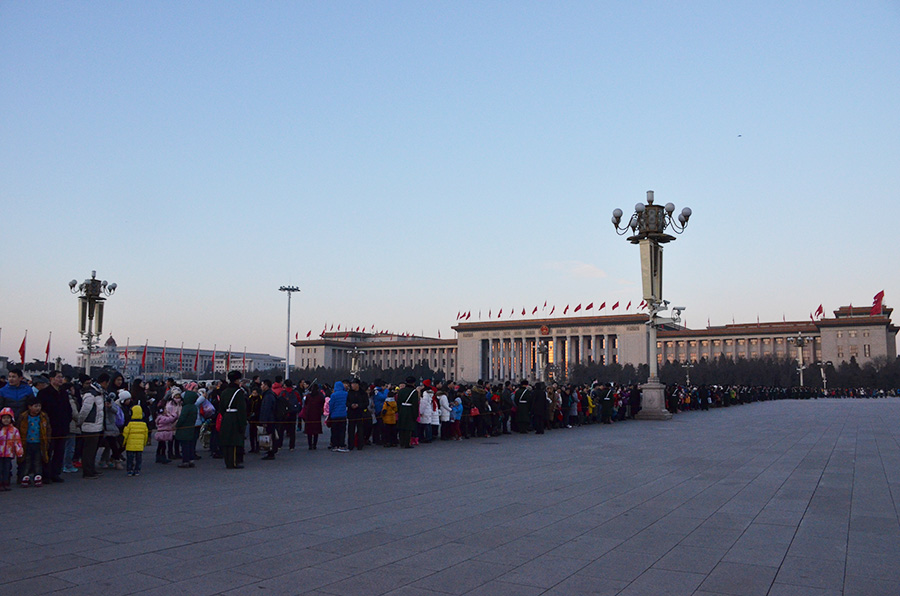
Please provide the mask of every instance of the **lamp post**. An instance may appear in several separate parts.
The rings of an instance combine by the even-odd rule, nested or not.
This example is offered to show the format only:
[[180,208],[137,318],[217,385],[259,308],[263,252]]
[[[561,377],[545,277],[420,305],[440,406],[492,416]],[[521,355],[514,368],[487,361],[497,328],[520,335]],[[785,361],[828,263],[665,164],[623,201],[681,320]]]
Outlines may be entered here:
[[285,365],[285,379],[290,379],[290,348],[291,344],[290,339],[290,328],[291,318],[290,314],[291,298],[292,293],[301,291],[297,286],[281,286],[278,291],[286,292],[288,297],[287,312],[286,352]]
[[804,363],[803,348],[809,343],[813,341],[812,336],[803,336],[800,331],[796,337],[789,337],[787,341],[797,346],[798,350],[798,360],[799,382],[800,387],[804,387],[803,373],[804,367],[805,369]]
[[819,361],[815,363],[820,370],[821,375],[823,384],[823,392],[827,392],[827,384],[826,369],[833,366],[833,363],[830,361],[823,362]]
[[641,258],[643,297],[649,308],[648,333],[649,380],[642,387],[642,405],[637,417],[643,419],[668,420],[673,416],[665,409],[665,386],[659,383],[657,355],[657,327],[666,322],[678,322],[682,308],[674,308],[675,317],[666,319],[658,315],[668,308],[668,302],[663,300],[662,290],[663,252],[662,245],[676,239],[667,230],[680,234],[686,229],[692,210],[685,206],[677,217],[672,217],[676,207],[670,202],[664,206],[654,205],[654,191],[647,191],[647,203],[636,203],[634,212],[624,226],[620,226],[623,214],[621,208],[613,211],[612,222],[617,234],[624,235],[630,231],[631,235],[626,239],[633,244],[639,245]]
[[351,357],[351,362],[350,371],[351,377],[357,377],[362,370],[360,367],[360,358],[364,352],[355,346],[354,348],[347,350],[347,354]]
[[540,381],[546,383],[547,381],[547,377],[548,367],[547,358],[549,351],[549,347],[547,343],[540,340],[536,349],[538,354],[538,377]]
[[79,332],[82,336],[85,347],[82,352],[85,356],[85,374],[90,375],[91,371],[91,359],[94,346],[94,339],[100,336],[102,331],[104,304],[106,297],[113,295],[117,288],[117,284],[97,279],[95,269],[90,278],[80,283],[73,279],[68,283],[71,293],[79,295]]
[[682,365],[686,372],[686,386],[690,388],[690,369],[695,366],[693,362],[687,359]]

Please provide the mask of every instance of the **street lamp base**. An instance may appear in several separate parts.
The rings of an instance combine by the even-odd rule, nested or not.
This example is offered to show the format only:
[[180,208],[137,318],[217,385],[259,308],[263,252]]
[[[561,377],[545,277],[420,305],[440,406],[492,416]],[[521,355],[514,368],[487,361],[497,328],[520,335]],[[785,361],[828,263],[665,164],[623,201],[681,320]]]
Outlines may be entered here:
[[641,404],[641,409],[634,418],[641,420],[671,420],[672,414],[665,408],[665,385],[658,383],[647,383],[641,386],[642,393]]

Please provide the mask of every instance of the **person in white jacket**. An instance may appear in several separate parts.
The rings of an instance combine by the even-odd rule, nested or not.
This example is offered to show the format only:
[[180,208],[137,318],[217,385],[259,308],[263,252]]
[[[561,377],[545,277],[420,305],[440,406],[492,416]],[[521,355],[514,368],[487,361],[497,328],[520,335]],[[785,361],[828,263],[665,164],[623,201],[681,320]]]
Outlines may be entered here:
[[450,439],[450,429],[451,409],[447,395],[445,390],[441,388],[437,392],[437,397],[439,404],[440,436],[441,440],[446,440]]
[[96,470],[96,455],[99,442],[102,437],[104,429],[105,396],[106,390],[104,386],[109,384],[109,374],[101,373],[96,384],[91,383],[91,379],[86,375],[82,375],[82,406],[77,416],[83,439],[82,462],[82,473],[84,479],[93,479],[99,476]]
[[430,385],[430,382],[426,381],[424,387],[419,403],[418,434],[421,443],[428,443],[432,442],[432,418],[439,415],[435,410],[433,401],[434,393]]

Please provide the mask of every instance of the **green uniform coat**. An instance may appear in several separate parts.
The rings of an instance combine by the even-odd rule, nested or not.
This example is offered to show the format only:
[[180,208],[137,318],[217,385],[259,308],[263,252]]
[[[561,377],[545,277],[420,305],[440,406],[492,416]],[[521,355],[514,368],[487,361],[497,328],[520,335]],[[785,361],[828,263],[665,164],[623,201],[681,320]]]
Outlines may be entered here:
[[222,392],[220,398],[220,412],[222,416],[221,428],[219,432],[219,441],[222,446],[242,447],[244,443],[245,430],[247,422],[247,415],[246,392],[235,384],[229,384]]
[[528,429],[530,424],[530,411],[531,407],[532,393],[529,388],[521,387],[514,393],[514,401],[516,409],[516,420],[517,426],[520,431]]
[[398,392],[397,402],[398,412],[398,419],[397,428],[401,431],[415,431],[419,408],[419,392],[413,387],[405,387]]

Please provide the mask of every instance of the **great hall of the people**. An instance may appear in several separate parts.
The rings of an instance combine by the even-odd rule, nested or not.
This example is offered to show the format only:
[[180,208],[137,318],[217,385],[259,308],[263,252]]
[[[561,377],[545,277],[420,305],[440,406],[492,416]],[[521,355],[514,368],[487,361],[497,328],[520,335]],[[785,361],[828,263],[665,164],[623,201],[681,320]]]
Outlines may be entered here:
[[[547,363],[556,376],[564,376],[570,365],[596,363],[647,364],[650,351],[646,314],[611,315],[463,322],[456,324],[457,340],[360,332],[323,333],[319,338],[294,342],[296,367],[303,369],[319,367],[349,369],[354,353],[362,370],[377,366],[383,369],[424,364],[436,371],[441,369],[448,378],[469,382],[483,379],[491,382],[539,378],[540,351],[546,353]],[[835,366],[854,357],[862,365],[880,357],[895,358],[898,327],[891,322],[892,309],[884,307],[879,315],[871,316],[869,307],[844,306],[834,311],[832,316],[816,320],[735,324],[696,329],[670,324],[658,329],[658,362],[684,362],[723,356],[735,359],[771,356],[798,358],[796,337],[807,338],[803,348],[803,362],[831,361]]]

